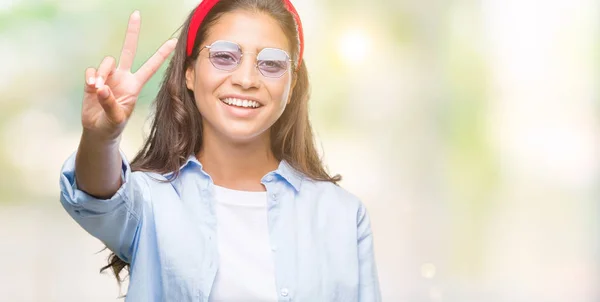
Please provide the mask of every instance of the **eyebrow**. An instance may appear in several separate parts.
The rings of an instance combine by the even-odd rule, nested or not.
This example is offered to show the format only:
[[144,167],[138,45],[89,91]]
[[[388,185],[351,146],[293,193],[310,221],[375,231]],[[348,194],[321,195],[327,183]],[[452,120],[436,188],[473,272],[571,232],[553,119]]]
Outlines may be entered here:
[[[267,48],[275,49],[279,49],[284,51],[289,55],[287,56],[291,56],[291,52],[290,51],[285,49],[285,47],[273,46],[265,46],[261,48],[256,48],[256,52],[249,52],[258,54],[261,51]],[[221,39],[217,39],[215,40],[209,44],[206,44],[206,46],[209,46],[218,41],[223,41],[233,43],[238,46],[241,50],[243,53],[245,48],[239,43],[231,40]]]

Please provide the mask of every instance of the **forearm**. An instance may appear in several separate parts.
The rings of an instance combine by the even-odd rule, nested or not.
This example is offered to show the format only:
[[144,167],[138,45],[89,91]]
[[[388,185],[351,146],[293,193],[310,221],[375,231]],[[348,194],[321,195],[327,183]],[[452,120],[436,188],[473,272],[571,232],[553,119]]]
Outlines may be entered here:
[[95,137],[84,130],[81,139],[76,158],[75,174],[78,188],[88,194],[101,199],[107,199],[113,196],[122,184],[121,171],[122,159],[119,150],[120,137],[115,140],[106,140]]

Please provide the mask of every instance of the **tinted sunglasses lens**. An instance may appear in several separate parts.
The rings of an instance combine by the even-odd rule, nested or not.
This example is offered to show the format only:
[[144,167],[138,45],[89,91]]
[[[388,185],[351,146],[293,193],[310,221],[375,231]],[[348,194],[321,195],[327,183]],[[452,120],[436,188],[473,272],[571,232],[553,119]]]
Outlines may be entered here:
[[241,53],[240,49],[238,45],[232,42],[224,41],[217,41],[210,45],[209,54],[210,60],[214,67],[218,69],[225,70],[229,71],[235,69],[239,63],[241,58]]
[[265,48],[258,54],[257,61],[258,67],[261,73],[266,77],[280,77],[286,72],[289,67],[289,57],[285,51],[278,49],[269,48]]

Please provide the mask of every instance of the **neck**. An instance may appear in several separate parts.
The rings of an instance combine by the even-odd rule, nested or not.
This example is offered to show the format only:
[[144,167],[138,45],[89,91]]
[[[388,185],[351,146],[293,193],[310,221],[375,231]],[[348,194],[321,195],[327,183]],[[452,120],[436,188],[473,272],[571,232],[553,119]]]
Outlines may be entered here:
[[270,134],[266,132],[260,136],[251,141],[243,142],[233,142],[221,136],[217,135],[212,131],[204,131],[203,134],[202,148],[197,155],[198,159],[202,164],[204,171],[209,174],[216,185],[236,190],[251,191],[266,191],[261,182],[262,177],[266,174],[277,169],[279,162],[274,156],[271,149]]

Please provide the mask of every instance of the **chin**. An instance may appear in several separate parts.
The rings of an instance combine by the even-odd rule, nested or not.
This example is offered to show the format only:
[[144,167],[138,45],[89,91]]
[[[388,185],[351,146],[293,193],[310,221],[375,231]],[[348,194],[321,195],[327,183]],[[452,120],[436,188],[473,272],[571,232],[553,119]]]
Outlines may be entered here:
[[228,128],[221,132],[226,138],[233,142],[246,143],[261,139],[270,132],[266,131],[262,131],[255,129],[242,129]]

